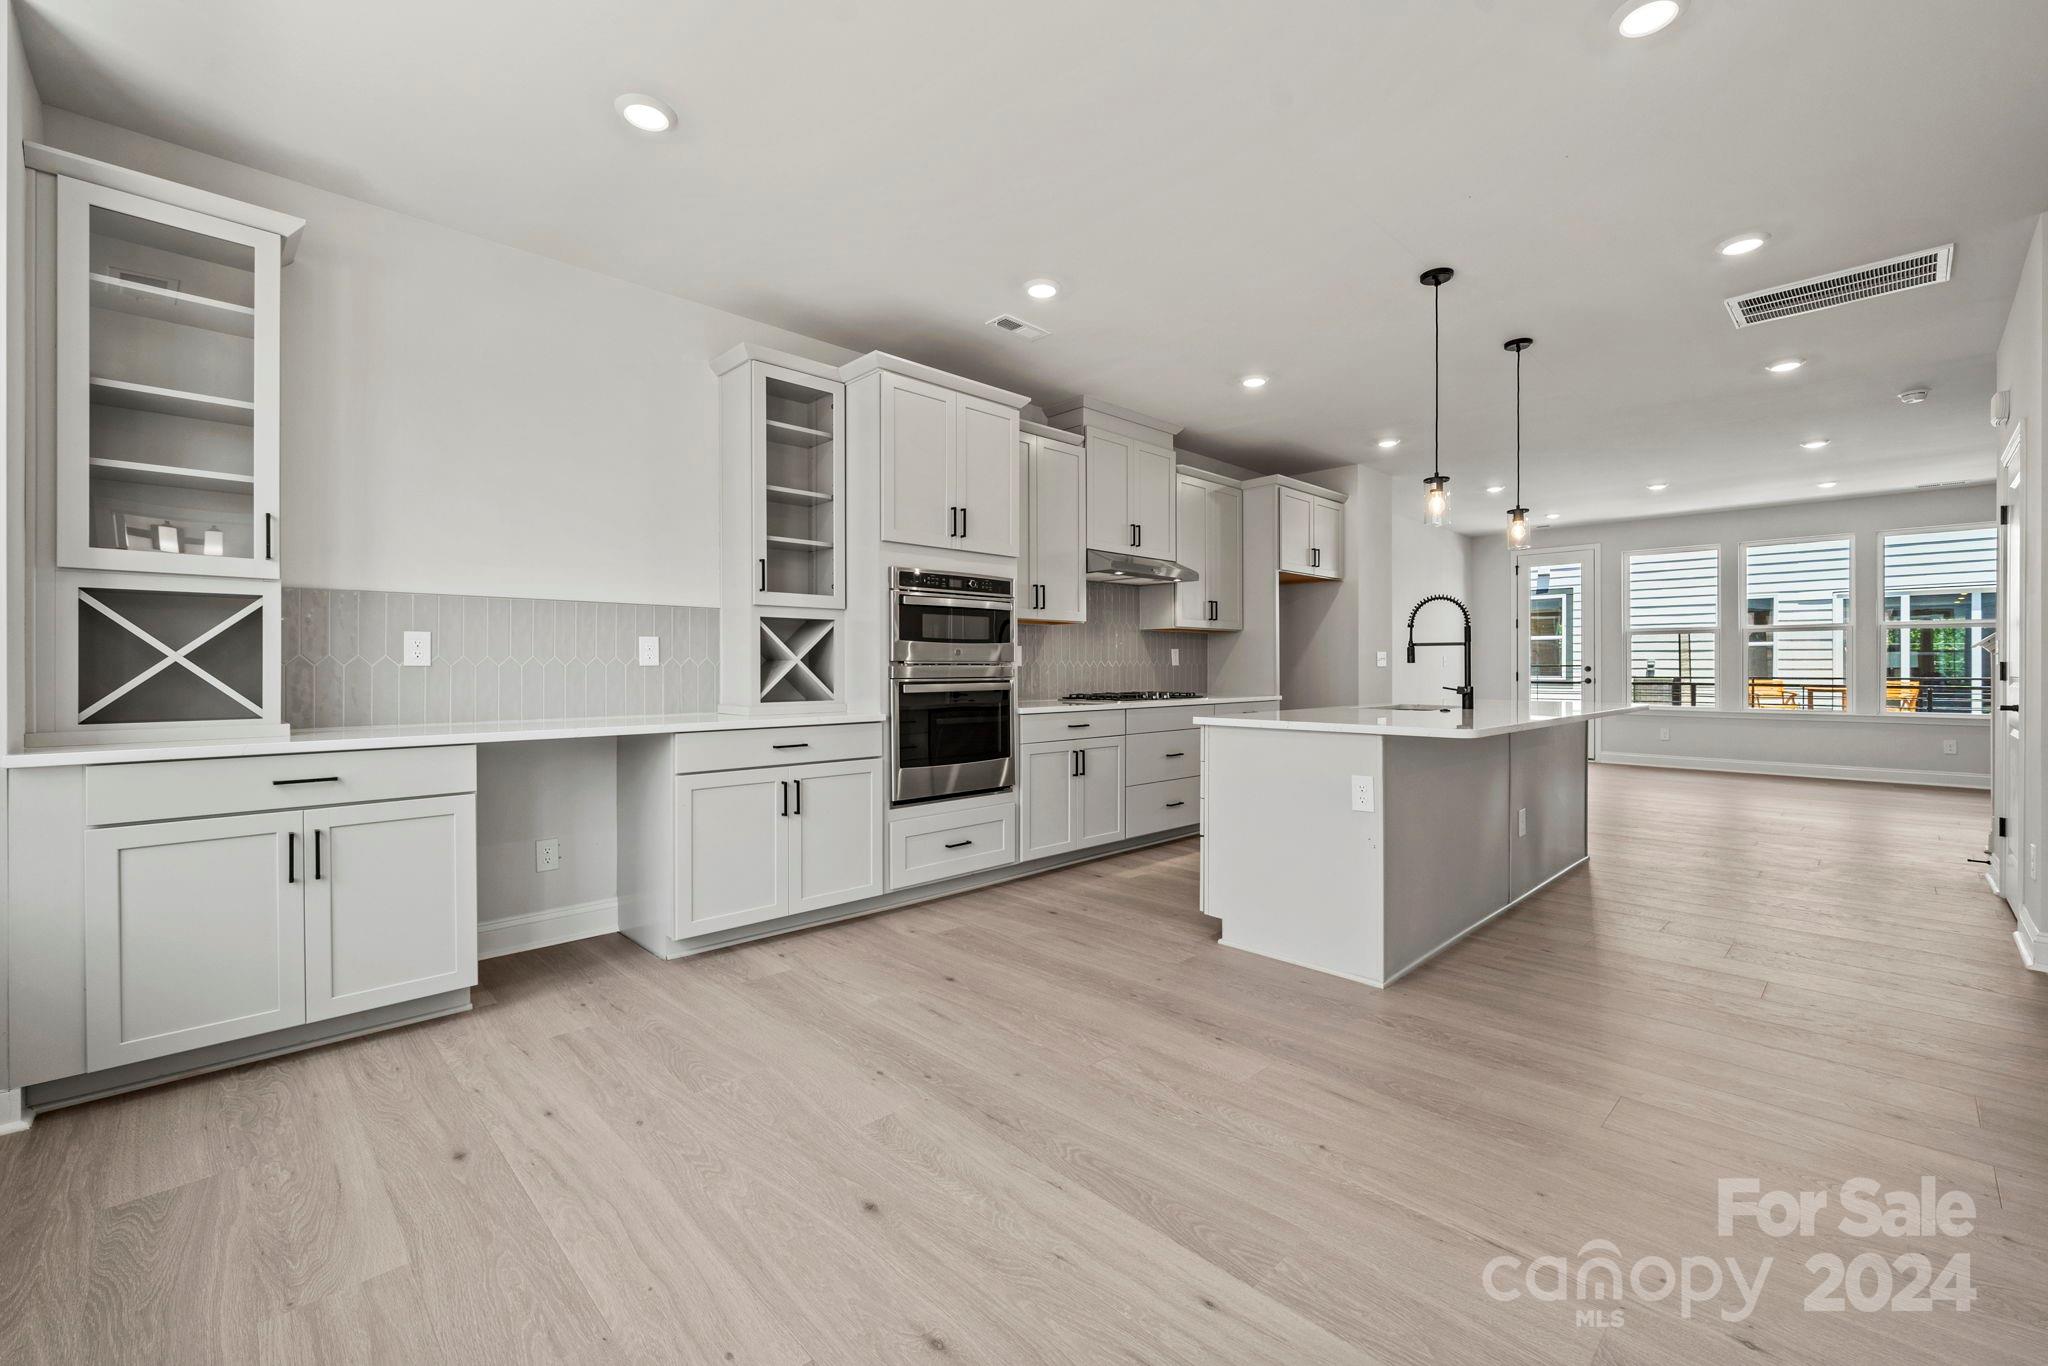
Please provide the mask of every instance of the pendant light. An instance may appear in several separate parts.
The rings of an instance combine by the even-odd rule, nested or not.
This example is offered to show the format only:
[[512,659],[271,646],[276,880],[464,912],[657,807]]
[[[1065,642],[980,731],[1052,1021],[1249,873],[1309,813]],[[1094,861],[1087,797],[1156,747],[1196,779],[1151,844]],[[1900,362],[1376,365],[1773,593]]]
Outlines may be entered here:
[[1447,509],[1449,478],[1441,473],[1440,463],[1441,445],[1441,340],[1440,287],[1454,277],[1454,270],[1448,267],[1436,267],[1421,273],[1420,282],[1432,289],[1434,330],[1434,397],[1433,474],[1425,479],[1425,525],[1443,526]]
[[1521,449],[1522,443],[1521,416],[1522,402],[1521,367],[1522,353],[1534,344],[1532,338],[1520,337],[1504,342],[1504,349],[1515,354],[1515,403],[1516,425],[1515,452],[1515,505],[1508,513],[1507,539],[1511,547],[1526,546],[1529,536],[1528,509],[1522,505],[1521,486]]

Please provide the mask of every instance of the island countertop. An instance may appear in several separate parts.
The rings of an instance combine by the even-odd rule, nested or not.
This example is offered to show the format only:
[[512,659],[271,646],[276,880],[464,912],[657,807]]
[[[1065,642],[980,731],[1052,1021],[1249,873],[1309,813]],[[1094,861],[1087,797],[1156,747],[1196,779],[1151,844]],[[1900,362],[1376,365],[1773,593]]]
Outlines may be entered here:
[[1196,726],[1343,733],[1361,733],[1408,738],[1477,739],[1578,723],[1644,709],[1645,703],[1592,705],[1570,700],[1541,701],[1478,699],[1471,711],[1461,711],[1454,702],[1447,709],[1432,705],[1333,707],[1284,710],[1266,715],[1195,717]]

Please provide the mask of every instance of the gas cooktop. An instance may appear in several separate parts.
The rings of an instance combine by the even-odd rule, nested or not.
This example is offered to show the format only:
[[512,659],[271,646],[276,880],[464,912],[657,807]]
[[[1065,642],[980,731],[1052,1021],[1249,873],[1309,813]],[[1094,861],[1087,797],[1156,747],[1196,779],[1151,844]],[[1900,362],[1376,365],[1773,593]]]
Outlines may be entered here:
[[1180,691],[1109,691],[1105,692],[1082,692],[1067,694],[1059,699],[1063,702],[1129,702],[1195,699],[1201,697],[1200,693]]

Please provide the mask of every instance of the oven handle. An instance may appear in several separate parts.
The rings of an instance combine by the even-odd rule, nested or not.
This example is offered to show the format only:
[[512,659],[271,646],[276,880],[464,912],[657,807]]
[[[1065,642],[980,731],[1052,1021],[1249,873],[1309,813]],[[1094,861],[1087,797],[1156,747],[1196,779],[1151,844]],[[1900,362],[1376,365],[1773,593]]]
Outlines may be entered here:
[[899,590],[896,594],[899,603],[981,609],[992,609],[1008,606],[1014,608],[1014,597],[1010,595],[958,596],[944,596]]
[[900,692],[916,694],[959,692],[1009,691],[1014,689],[1014,681],[1006,681],[948,683],[940,682],[919,683],[903,682],[898,684]]

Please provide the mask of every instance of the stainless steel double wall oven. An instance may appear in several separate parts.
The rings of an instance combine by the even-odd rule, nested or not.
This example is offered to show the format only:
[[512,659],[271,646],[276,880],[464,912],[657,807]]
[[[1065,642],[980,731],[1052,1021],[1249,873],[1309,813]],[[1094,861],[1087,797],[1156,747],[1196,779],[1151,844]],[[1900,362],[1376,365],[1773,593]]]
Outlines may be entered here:
[[1015,726],[1016,645],[1013,582],[1006,578],[897,567],[893,572],[889,606],[892,623],[891,681],[892,799],[896,805],[1011,789],[1016,781]]

